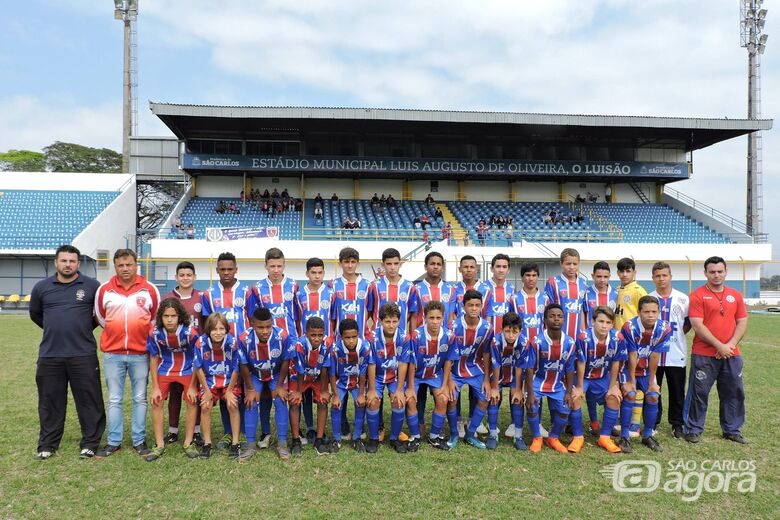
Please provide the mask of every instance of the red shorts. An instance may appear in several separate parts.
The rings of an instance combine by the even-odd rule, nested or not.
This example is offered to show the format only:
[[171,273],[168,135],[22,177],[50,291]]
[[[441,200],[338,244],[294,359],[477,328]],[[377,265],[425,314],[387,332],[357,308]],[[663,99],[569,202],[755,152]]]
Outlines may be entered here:
[[[210,389],[212,396],[212,405],[217,403],[220,399],[224,399],[226,395],[227,391],[227,387],[221,387],[219,388],[214,388]],[[232,392],[237,398],[241,399],[241,390],[240,385],[236,385],[233,389]],[[201,389],[198,393],[198,398],[201,400],[205,392]]]
[[321,394],[321,385],[320,381],[312,381],[308,382],[303,382],[303,385],[301,389],[301,394],[303,394],[310,389],[312,390],[313,402],[315,403],[319,403]]
[[192,375],[183,376],[175,375],[177,376],[169,375],[158,375],[157,379],[159,388],[162,395],[162,399],[165,400],[168,398],[171,384],[177,383],[182,385],[185,393],[191,383]]

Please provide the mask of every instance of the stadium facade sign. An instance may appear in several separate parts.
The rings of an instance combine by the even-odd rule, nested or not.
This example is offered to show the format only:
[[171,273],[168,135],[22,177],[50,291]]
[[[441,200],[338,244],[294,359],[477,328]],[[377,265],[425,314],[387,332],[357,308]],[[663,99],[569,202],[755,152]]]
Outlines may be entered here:
[[406,158],[301,156],[297,157],[185,154],[183,158],[183,168],[189,171],[204,170],[239,171],[277,173],[309,172],[316,173],[372,173],[383,174],[458,175],[481,174],[497,176],[550,177],[570,176],[575,177],[642,177],[684,179],[689,177],[688,163],[635,162],[631,161],[599,162],[591,161],[535,161],[480,159],[474,160],[456,159]]
[[279,238],[279,228],[274,226],[272,227],[252,227],[226,228],[210,227],[206,228],[206,240],[210,242],[227,241],[260,238]]

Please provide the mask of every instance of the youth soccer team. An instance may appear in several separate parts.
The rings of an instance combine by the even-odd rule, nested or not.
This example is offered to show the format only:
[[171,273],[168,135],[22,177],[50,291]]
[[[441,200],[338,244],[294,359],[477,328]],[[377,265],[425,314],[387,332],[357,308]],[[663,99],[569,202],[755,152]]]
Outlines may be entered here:
[[[230,252],[218,256],[219,281],[190,303],[176,296],[162,300],[147,347],[151,359],[152,413],[156,446],[145,458],[157,460],[165,451],[163,404],[176,383],[184,388],[186,426],[182,447],[189,458],[209,458],[215,446],[211,429],[212,408],[219,405],[224,436],[216,445],[241,462],[249,461],[257,450],[271,446],[271,416],[276,427],[278,456],[285,461],[311,443],[317,455],[336,453],[346,445],[359,452],[375,453],[384,439],[383,404],[390,405],[389,446],[398,453],[416,452],[424,440],[435,449],[453,450],[461,441],[478,449],[495,449],[499,442],[499,410],[506,400],[512,418],[506,433],[517,450],[541,451],[544,444],[560,453],[579,453],[584,447],[582,401],[587,405],[591,433],[598,436],[598,446],[611,453],[632,451],[630,438],[640,431],[641,443],[656,452],[662,449],[654,434],[659,408],[659,366],[677,332],[685,343],[688,322],[671,325],[669,319],[686,320],[669,314],[672,300],[648,295],[635,280],[635,262],[627,258],[618,261],[619,289],[610,287],[610,267],[605,261],[594,264],[591,285],[579,271],[580,257],[576,249],[565,248],[560,256],[561,274],[548,280],[543,290],[538,289],[539,265],[527,262],[521,266],[522,288],[507,281],[511,258],[500,253],[491,260],[491,279],[479,280],[476,258],[466,255],[458,262],[462,280],[456,284],[443,281],[444,257],[435,251],[425,256],[425,278],[415,284],[400,275],[401,259],[398,250],[389,247],[382,254],[382,275],[372,282],[359,274],[359,252],[348,246],[339,253],[340,277],[324,283],[325,262],[313,257],[306,264],[307,283],[301,285],[284,274],[285,262],[281,249],[271,247],[264,256],[268,277],[245,289],[236,278],[237,262]],[[177,281],[189,291],[195,276],[193,264],[184,261],[177,267]],[[653,266],[653,278],[671,279],[670,265],[659,262]],[[469,387],[468,417],[461,419],[461,391]],[[549,434],[540,424],[545,397],[551,420]],[[530,431],[530,446],[522,436],[526,420]],[[351,434],[347,409],[351,399],[353,406]],[[433,400],[431,416],[425,415],[429,394]],[[301,409],[307,431],[301,432]],[[571,437],[565,446],[562,433]]]

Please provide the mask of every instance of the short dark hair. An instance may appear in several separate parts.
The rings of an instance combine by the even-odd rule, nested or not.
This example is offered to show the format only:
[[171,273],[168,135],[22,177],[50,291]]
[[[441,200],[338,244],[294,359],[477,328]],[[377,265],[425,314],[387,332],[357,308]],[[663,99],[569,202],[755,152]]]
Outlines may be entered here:
[[650,295],[645,295],[640,298],[637,304],[637,310],[640,312],[644,305],[649,304],[654,304],[660,308],[660,304],[659,300],[655,297]]
[[507,328],[514,328],[516,327],[522,329],[522,322],[518,314],[514,312],[508,312],[503,316],[502,325],[502,329]]
[[560,256],[560,261],[563,262],[565,258],[570,257],[575,257],[580,260],[580,255],[577,249],[571,248],[566,248],[561,251]]
[[178,323],[187,327],[190,323],[190,317],[180,300],[174,297],[170,297],[163,300],[160,304],[157,311],[155,324],[158,328],[162,329],[164,325],[162,320],[163,314],[166,309],[171,308],[176,311],[178,318]]
[[606,270],[611,273],[611,270],[609,264],[605,261],[599,261],[594,264],[593,269],[593,271],[594,275],[597,270]]
[[349,259],[353,259],[359,262],[360,258],[357,250],[351,247],[344,247],[339,253],[339,263]]
[[355,330],[359,332],[359,328],[356,320],[351,318],[344,318],[339,324],[339,334],[342,335],[349,330]]
[[545,307],[543,315],[543,319],[546,320],[548,316],[549,311],[556,309],[561,310],[563,313],[563,309],[561,305],[556,303],[551,303],[546,306]]
[[459,264],[460,265],[462,265],[464,261],[466,261],[470,260],[475,262],[476,263],[477,262],[475,257],[471,255],[465,255],[460,259]]
[[430,259],[434,257],[439,257],[442,262],[443,265],[444,263],[444,258],[442,254],[436,251],[430,251],[425,257],[424,261],[424,265],[428,265]]
[[632,258],[624,257],[619,260],[617,264],[617,270],[620,271],[632,270],[636,270],[636,266],[635,262]]
[[217,261],[217,262],[224,261],[231,261],[237,264],[235,255],[230,252],[223,252],[218,256]]
[[527,262],[523,264],[522,264],[520,272],[521,272],[521,277],[525,275],[527,273],[533,271],[537,273],[537,275],[541,273],[540,272],[538,264],[534,262]]
[[272,320],[272,313],[268,308],[264,307],[257,307],[252,315],[252,319],[259,321],[267,321]]
[[727,267],[727,263],[726,262],[722,257],[716,256],[712,256],[708,258],[704,261],[704,266],[705,272],[709,264],[717,264],[721,263],[726,267]]
[[400,253],[397,249],[393,248],[388,248],[383,251],[382,256],[382,262],[389,259],[394,258],[398,258],[400,261],[401,257]]
[[266,263],[270,260],[280,259],[284,260],[284,255],[280,248],[272,247],[274,248],[270,248],[266,251],[264,259]]
[[116,249],[113,259],[115,261],[118,259],[128,256],[132,257],[137,263],[138,257],[136,252],[131,249],[125,248],[120,249]]
[[437,310],[444,315],[444,305],[439,301],[435,300],[431,300],[424,305],[423,312],[426,318],[430,311]]
[[670,265],[666,262],[662,261],[657,261],[659,262],[654,263],[651,270],[651,274],[654,275],[656,271],[659,271],[664,269],[668,269],[671,275],[671,269]]
[[502,253],[499,253],[494,256],[491,261],[491,268],[495,267],[496,262],[500,260],[506,260],[509,266],[511,263],[510,257],[506,254]]
[[308,271],[313,268],[316,267],[323,267],[323,269],[325,265],[323,260],[317,257],[312,257],[307,261],[306,266],[306,270]]
[[465,305],[466,302],[473,299],[479,299],[481,303],[483,296],[479,291],[478,291],[474,289],[470,289],[466,291],[465,292],[463,298],[463,304]]
[[599,306],[594,309],[592,316],[592,320],[596,321],[595,320],[598,315],[602,314],[608,317],[611,322],[615,323],[615,314],[613,310],[606,306]]
[[398,305],[392,302],[389,302],[382,305],[379,310],[378,317],[380,321],[381,321],[388,317],[395,317],[400,319],[401,314]]
[[324,322],[322,318],[318,316],[311,316],[306,322],[306,331],[317,329],[321,329],[324,330],[325,326]]
[[178,275],[179,270],[185,269],[189,269],[193,271],[193,275],[195,272],[195,268],[193,263],[189,261],[181,261],[177,266],[175,271]]
[[55,259],[58,258],[60,253],[76,254],[79,258],[81,255],[80,250],[73,246],[68,244],[60,245],[55,252]]

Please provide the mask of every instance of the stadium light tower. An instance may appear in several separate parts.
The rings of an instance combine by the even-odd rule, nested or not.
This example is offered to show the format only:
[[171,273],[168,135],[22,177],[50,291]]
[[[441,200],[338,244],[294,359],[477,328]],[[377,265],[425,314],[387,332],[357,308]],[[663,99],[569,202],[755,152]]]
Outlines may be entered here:
[[[764,0],[741,0],[741,46],[748,50],[748,119],[757,119],[761,117],[760,58],[765,51],[768,35],[763,33],[764,29],[767,10],[761,7]],[[748,134],[746,227],[748,234],[755,236],[763,233],[762,156],[762,143],[760,131]]]
[[115,7],[114,18],[122,21],[124,25],[124,56],[123,79],[123,133],[122,156],[122,173],[128,173],[130,160],[130,138],[133,133],[134,123],[134,90],[134,58],[133,54],[134,47],[133,38],[135,31],[134,25],[138,15],[138,0],[114,0]]

